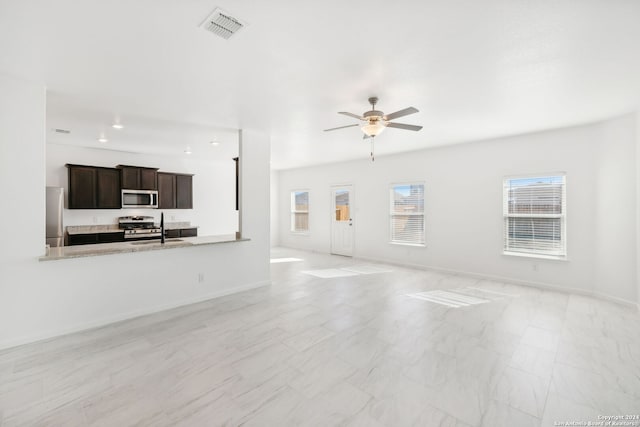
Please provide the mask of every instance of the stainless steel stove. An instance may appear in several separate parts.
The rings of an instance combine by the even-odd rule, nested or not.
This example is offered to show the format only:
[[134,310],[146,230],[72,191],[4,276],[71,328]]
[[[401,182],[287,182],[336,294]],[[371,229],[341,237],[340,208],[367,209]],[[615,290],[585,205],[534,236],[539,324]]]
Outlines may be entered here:
[[150,216],[127,216],[123,217],[119,217],[119,228],[124,230],[124,238],[129,241],[136,240],[143,240],[159,238],[161,237],[161,231],[160,227],[156,226],[154,222],[154,217]]

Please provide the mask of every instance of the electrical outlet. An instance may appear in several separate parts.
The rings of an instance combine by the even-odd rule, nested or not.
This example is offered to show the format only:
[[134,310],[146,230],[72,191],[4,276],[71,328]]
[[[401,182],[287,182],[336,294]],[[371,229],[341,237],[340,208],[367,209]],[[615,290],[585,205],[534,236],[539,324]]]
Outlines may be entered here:
[[171,215],[171,221],[175,221],[176,218],[175,215]]
[[532,270],[534,271],[538,271],[538,265],[537,263],[533,263],[532,266]]
[[204,273],[199,273],[198,276],[198,282],[200,283],[204,282]]
[[92,219],[94,224],[97,224],[98,222],[98,218],[95,216],[94,215]]

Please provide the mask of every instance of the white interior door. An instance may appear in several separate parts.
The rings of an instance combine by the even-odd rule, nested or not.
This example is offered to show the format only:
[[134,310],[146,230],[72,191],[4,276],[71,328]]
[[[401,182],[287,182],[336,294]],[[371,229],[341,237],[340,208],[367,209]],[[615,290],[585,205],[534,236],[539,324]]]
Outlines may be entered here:
[[332,218],[331,235],[331,253],[346,256],[352,256],[354,244],[354,230],[352,217],[353,213],[353,201],[354,197],[353,190],[351,185],[345,185],[341,186],[336,186],[332,187],[332,210],[331,214]]

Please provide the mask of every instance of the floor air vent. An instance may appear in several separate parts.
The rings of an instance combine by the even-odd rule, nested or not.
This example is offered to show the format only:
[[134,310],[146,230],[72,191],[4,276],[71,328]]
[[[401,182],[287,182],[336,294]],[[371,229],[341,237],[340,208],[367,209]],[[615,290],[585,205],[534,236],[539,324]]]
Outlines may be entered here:
[[228,39],[244,27],[246,24],[226,12],[216,8],[211,15],[201,24],[201,28],[206,30],[225,39]]

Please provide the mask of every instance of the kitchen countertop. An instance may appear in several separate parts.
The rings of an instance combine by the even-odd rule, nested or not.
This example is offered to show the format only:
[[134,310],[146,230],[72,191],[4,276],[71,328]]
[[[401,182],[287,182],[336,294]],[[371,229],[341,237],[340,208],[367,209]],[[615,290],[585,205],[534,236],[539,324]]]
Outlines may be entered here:
[[198,226],[194,226],[189,222],[165,222],[165,230],[181,229],[192,228],[199,228]]
[[166,239],[166,244],[161,244],[159,240],[145,240],[129,242],[108,243],[85,245],[58,247],[50,248],[47,254],[39,258],[40,261],[46,261],[75,258],[99,256],[103,255],[171,249],[196,246],[201,246],[235,242],[248,241],[251,239],[245,238],[238,238],[234,235],[220,235],[216,236],[211,236],[193,237],[173,239]]
[[120,232],[125,231],[119,228],[117,224],[106,224],[102,225],[98,225],[76,226],[68,226],[66,227],[68,235],[71,235],[101,233]]
[[[72,226],[66,226],[67,232],[70,235],[104,233],[121,232],[125,230],[119,228],[118,224],[105,224],[101,225]],[[188,222],[169,222],[165,224],[165,230],[169,230],[191,228],[200,228],[197,226],[193,226]]]

